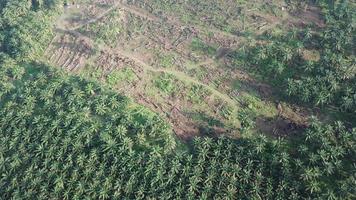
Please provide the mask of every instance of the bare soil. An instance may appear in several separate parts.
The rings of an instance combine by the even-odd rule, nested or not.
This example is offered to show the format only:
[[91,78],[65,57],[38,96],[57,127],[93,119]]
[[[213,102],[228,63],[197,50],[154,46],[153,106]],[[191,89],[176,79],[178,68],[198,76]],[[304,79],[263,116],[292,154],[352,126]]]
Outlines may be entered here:
[[[129,5],[126,1],[98,0],[90,4],[86,4],[67,9],[57,24],[57,35],[47,49],[45,56],[53,64],[71,71],[78,73],[88,64],[101,71],[103,82],[105,77],[115,71],[125,68],[130,68],[138,78],[132,83],[115,87],[118,91],[132,97],[137,102],[146,106],[159,113],[171,124],[176,135],[183,140],[188,140],[195,136],[203,134],[202,127],[208,127],[218,135],[229,132],[238,133],[240,126],[237,116],[238,111],[244,106],[237,98],[238,94],[232,87],[232,80],[239,80],[258,92],[265,102],[270,101],[274,95],[273,89],[269,85],[256,80],[247,73],[241,70],[229,61],[228,54],[247,40],[243,37],[217,28],[213,26],[207,27],[196,22],[186,25],[179,17],[167,12],[153,13],[154,9],[148,4]],[[280,115],[270,119],[260,118],[256,121],[257,127],[264,132],[273,132],[279,135],[287,135],[301,127],[305,126],[307,116],[303,113],[287,106]],[[116,10],[123,11],[119,19],[124,29],[116,38],[120,39],[113,41],[108,41],[104,44],[95,43],[95,34],[91,34],[89,30],[84,31],[80,30],[90,24],[99,22],[104,23],[110,19],[109,14]],[[256,19],[256,34],[261,34],[265,31],[283,23],[286,19],[256,12],[250,12],[248,17]],[[180,88],[173,94],[164,94],[159,91],[153,95],[148,92],[155,87],[154,83],[155,77],[166,74],[175,78],[176,85]],[[193,38],[198,38],[208,45],[218,47],[214,55],[207,55],[192,51],[191,44]],[[190,89],[192,85],[199,86],[208,91],[208,95],[198,94],[202,98],[199,103],[193,102],[187,98]],[[171,63],[163,68],[158,60],[169,55],[173,55]],[[231,111],[232,120],[222,114],[228,107]],[[187,63],[193,66],[188,70]],[[312,18],[312,14],[304,13]]]
[[79,37],[74,36],[69,34],[65,34],[56,36],[46,51],[45,55],[51,63],[66,69],[70,71],[75,71],[83,67],[86,61],[94,52],[94,50],[91,42],[85,38]]

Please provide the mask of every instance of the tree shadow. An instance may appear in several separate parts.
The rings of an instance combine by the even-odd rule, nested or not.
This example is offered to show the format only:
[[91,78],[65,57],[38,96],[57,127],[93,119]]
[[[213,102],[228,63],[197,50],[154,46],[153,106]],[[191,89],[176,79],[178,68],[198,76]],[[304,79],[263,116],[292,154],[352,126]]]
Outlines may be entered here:
[[202,112],[188,112],[184,114],[188,116],[193,120],[198,122],[202,122],[206,123],[209,126],[224,127],[224,123],[217,119]]
[[202,112],[185,112],[184,115],[185,115],[189,118],[194,121],[198,130],[200,136],[212,137],[216,137],[220,135],[225,134],[228,130],[225,126],[225,124],[220,120],[214,117]]
[[298,135],[303,133],[303,130],[308,127],[305,125],[297,124],[292,121],[288,119],[282,118],[284,117],[268,118],[258,117],[256,120],[255,127],[258,131],[271,136],[274,137],[282,137],[287,138]]

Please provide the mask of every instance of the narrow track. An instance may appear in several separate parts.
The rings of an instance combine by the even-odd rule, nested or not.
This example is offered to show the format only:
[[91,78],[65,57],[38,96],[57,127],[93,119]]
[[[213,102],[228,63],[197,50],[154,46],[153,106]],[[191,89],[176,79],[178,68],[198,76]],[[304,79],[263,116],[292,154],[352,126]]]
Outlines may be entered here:
[[118,2],[116,3],[96,17],[89,20],[74,27],[67,29],[70,30],[77,30],[89,24],[95,23],[96,22],[108,15],[114,10],[118,8],[120,8],[124,10],[125,11],[144,18],[151,21],[160,21],[160,18],[157,17],[153,15],[142,9],[136,8],[134,8],[120,2]]
[[212,92],[215,96],[217,96],[225,101],[235,108],[237,108],[236,106],[236,102],[227,95],[220,92],[214,88],[195,79],[189,76],[182,72],[174,70],[163,68],[156,68],[152,66],[147,64],[134,56],[130,53],[115,49],[115,52],[117,52],[123,56],[128,58],[132,60],[140,66],[145,70],[161,73],[165,73],[170,74],[180,79],[181,80],[199,85],[200,85],[206,88]]
[[109,14],[119,6],[122,4],[119,2],[117,2],[108,9],[103,12],[94,18],[86,21],[86,22],[80,24],[76,26],[69,29],[70,30],[77,30],[89,24],[90,24],[94,23],[103,18]]
[[[173,75],[181,80],[199,85],[203,86],[209,90],[216,96],[227,102],[229,104],[236,110],[237,110],[236,102],[227,95],[220,92],[211,86],[208,85],[200,82],[184,73],[179,71],[162,68],[157,68],[147,64],[130,53],[128,52],[123,51],[119,49],[114,49],[114,50],[107,46],[103,44],[99,46],[98,45],[99,50],[108,51],[114,51],[122,56],[134,61],[136,64],[140,66],[145,70],[162,73],[165,73]],[[62,33],[67,33],[75,36],[79,38],[82,38],[93,43],[92,39],[74,30],[65,30],[56,28],[58,29],[56,30]]]
[[[203,87],[208,89],[213,95],[218,97],[229,104],[235,110],[237,110],[237,106],[235,101],[227,95],[220,92],[213,87],[203,83],[189,76],[182,72],[174,70],[162,68],[157,68],[149,65],[133,55],[129,52],[123,51],[119,49],[113,49],[103,44],[98,45],[98,50],[107,51],[114,51],[123,56],[135,62],[138,66],[142,67],[144,71],[151,71],[161,73],[165,73],[170,74],[174,76],[183,81],[203,86]],[[77,40],[83,39],[90,42],[90,43],[94,44],[93,40],[77,31],[79,29],[89,24],[94,23],[103,18],[109,14],[115,9],[120,8],[135,15],[139,16],[151,21],[159,21],[164,23],[163,20],[144,10],[139,8],[135,8],[129,5],[125,4],[121,2],[117,2],[105,11],[100,14],[94,18],[87,21],[76,26],[71,28],[61,27],[59,22],[57,25],[56,32],[59,34],[68,34],[73,36],[77,38]],[[228,37],[237,39],[238,37],[234,35],[221,31],[222,30],[209,29],[211,32],[222,35]],[[182,27],[183,25],[180,20],[176,19],[169,19],[165,22],[173,25]],[[201,31],[207,27],[196,26],[198,25],[191,25],[199,31]]]

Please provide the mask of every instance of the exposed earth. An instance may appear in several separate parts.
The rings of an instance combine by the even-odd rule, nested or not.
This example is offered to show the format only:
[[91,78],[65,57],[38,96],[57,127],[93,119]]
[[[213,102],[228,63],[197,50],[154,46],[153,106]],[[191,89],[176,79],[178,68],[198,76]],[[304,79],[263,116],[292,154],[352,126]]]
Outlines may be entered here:
[[[159,7],[159,1],[140,0],[136,1],[95,0],[97,1],[81,1],[77,4],[66,6],[65,11],[56,24],[56,36],[47,49],[45,56],[54,65],[66,69],[71,72],[99,80],[120,92],[131,97],[137,102],[144,105],[161,114],[172,126],[177,136],[182,139],[187,140],[193,136],[207,134],[226,134],[232,137],[239,137],[242,124],[240,112],[248,113],[255,118],[255,129],[261,132],[282,136],[294,134],[308,125],[307,120],[310,110],[283,102],[271,86],[255,78],[230,59],[229,54],[239,48],[243,48],[245,44],[251,42],[251,38],[240,33],[248,31],[252,33],[255,38],[270,30],[290,28],[294,26],[304,26],[306,22],[322,26],[324,25],[312,7],[307,9],[302,13],[296,13],[283,7],[269,7],[269,4],[261,0],[257,3],[246,3],[242,6],[231,6],[230,0],[219,4],[219,9],[227,9],[225,19],[221,19],[212,11],[208,15],[202,11],[204,5],[197,5],[197,9],[190,7],[182,1],[164,9]],[[230,30],[221,29],[220,23],[229,24]],[[205,4],[214,2],[210,0]]]

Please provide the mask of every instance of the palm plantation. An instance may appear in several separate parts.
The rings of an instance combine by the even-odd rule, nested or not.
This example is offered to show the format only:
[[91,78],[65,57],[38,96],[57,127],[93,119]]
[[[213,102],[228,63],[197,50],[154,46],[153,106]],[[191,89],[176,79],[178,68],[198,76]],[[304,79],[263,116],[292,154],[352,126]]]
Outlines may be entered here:
[[[0,199],[351,199],[356,199],[356,182],[354,174],[356,170],[356,129],[354,125],[356,116],[356,84],[355,55],[353,44],[355,33],[353,22],[355,7],[351,1],[313,1],[324,11],[325,27],[320,29],[290,30],[289,34],[268,32],[256,37],[256,42],[231,50],[227,56],[234,62],[241,62],[246,70],[276,87],[283,99],[322,110],[332,109],[346,117],[326,119],[313,117],[297,136],[290,138],[254,133],[254,116],[243,108],[229,113],[238,115],[241,122],[240,137],[232,137],[228,134],[206,135],[182,142],[173,132],[172,125],[160,115],[100,82],[50,66],[41,56],[53,38],[52,28],[66,1],[58,0],[5,0],[0,2],[0,174]],[[319,51],[318,58],[305,60],[303,52]],[[304,7],[307,2],[286,1],[293,5]],[[157,83],[165,89],[166,81]],[[197,93],[205,90],[197,87]],[[152,0],[152,6],[159,4]]]

